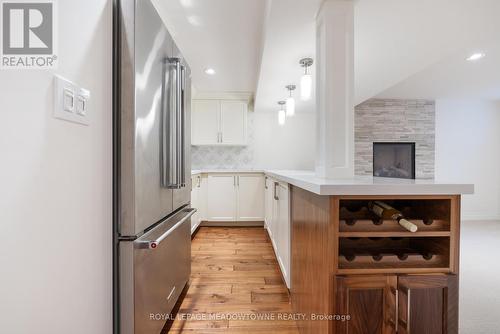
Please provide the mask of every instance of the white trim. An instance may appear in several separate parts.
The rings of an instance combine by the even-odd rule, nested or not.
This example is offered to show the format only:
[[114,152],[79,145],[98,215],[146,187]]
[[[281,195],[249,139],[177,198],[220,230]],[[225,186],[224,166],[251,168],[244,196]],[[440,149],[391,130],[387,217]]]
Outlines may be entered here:
[[465,212],[463,212],[461,216],[461,220],[464,221],[500,221],[500,214],[477,214]]
[[194,100],[240,100],[246,101],[250,104],[253,99],[253,92],[196,92],[193,97]]

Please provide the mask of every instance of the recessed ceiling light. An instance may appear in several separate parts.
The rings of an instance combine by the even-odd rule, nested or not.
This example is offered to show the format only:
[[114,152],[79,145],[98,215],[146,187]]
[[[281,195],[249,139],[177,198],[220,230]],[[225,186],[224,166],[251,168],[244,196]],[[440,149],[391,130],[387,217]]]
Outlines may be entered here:
[[216,71],[212,68],[207,68],[206,70],[205,68],[205,73],[209,75],[215,75],[216,73]]
[[200,17],[193,15],[187,17],[187,21],[193,26],[198,27],[202,25],[202,21],[201,21]]
[[181,5],[186,8],[190,8],[193,7],[193,0],[180,0]]
[[466,59],[469,61],[476,61],[485,57],[485,54],[483,53],[475,53],[473,54],[469,57]]

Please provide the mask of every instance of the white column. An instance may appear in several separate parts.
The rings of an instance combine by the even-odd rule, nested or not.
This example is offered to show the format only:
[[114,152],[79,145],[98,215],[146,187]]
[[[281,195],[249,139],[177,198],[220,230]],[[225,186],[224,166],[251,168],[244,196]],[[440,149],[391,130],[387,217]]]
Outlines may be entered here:
[[316,145],[317,149],[316,156],[316,176],[327,178],[350,178],[354,176],[354,109],[353,102],[354,80],[354,10],[353,2],[349,0],[325,0],[318,14],[316,22],[316,56],[317,60],[316,105],[316,120],[317,134]]

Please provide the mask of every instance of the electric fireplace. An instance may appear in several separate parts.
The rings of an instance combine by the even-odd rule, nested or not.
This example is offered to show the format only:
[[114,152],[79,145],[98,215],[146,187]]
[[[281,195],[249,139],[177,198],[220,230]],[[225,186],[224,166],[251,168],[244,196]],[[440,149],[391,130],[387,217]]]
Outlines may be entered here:
[[375,142],[373,145],[373,176],[380,177],[415,179],[415,143],[401,142]]

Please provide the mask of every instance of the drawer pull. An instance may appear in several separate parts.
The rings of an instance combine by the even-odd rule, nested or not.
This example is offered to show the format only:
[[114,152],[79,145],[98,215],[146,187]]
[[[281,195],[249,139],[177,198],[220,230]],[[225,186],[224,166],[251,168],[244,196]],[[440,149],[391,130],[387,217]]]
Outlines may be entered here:
[[142,237],[134,242],[136,248],[143,249],[149,249],[153,250],[157,248],[164,239],[165,239],[188,220],[197,210],[192,208],[184,210],[185,215],[174,225],[164,233],[158,237],[153,240],[148,240],[146,234],[144,240]]
[[167,298],[167,300],[170,300],[174,293],[176,289],[176,286],[174,286],[170,292]]

